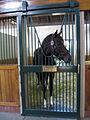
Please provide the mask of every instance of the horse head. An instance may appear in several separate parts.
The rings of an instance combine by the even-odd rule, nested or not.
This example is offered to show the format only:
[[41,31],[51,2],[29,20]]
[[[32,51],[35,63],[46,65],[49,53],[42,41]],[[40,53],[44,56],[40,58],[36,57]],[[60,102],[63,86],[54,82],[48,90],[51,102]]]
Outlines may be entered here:
[[57,33],[57,31],[53,34],[48,35],[43,41],[42,44],[42,46],[41,46],[43,50],[45,55],[48,56],[54,55],[61,61],[62,60],[67,63],[69,63],[71,60],[71,56],[69,52],[66,48],[64,44],[64,40],[63,39],[60,35],[62,33]]

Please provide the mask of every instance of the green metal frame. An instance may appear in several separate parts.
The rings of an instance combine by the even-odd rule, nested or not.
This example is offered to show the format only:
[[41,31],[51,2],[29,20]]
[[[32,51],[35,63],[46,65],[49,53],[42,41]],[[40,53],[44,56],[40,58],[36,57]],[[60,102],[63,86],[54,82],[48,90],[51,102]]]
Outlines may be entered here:
[[[31,71],[33,72],[37,72],[37,69],[40,73],[42,70],[42,66],[27,66],[29,65],[25,66],[23,64],[23,50],[22,45],[23,47],[22,38],[22,16],[26,15],[30,15],[47,14],[59,12],[75,12],[76,14],[77,30],[77,43],[78,41],[77,46],[77,65],[80,64],[80,17],[79,12],[80,12],[78,7],[78,3],[76,3],[72,4],[68,3],[66,4],[54,5],[50,6],[52,5],[42,6],[37,6],[30,8],[28,7],[26,11],[25,12],[25,8],[23,13],[22,11],[19,16],[19,31],[20,35],[19,36],[20,52],[20,66],[21,80],[21,84],[22,94],[21,92],[22,98],[22,115],[26,115],[43,116],[56,117],[73,118],[75,119],[76,118],[79,120],[80,118],[80,72],[79,74],[77,73],[77,89],[78,87],[77,92],[77,112],[75,113],[71,112],[73,113],[64,112],[66,113],[61,112],[63,113],[58,112],[46,111],[40,110],[36,109],[38,110],[33,110],[25,109],[25,101],[24,84],[24,73],[31,72]],[[73,66],[68,67],[60,67],[59,66],[58,71],[67,72],[71,72],[69,71],[76,72],[78,72],[78,66]],[[76,4],[76,8],[75,5],[75,4]]]

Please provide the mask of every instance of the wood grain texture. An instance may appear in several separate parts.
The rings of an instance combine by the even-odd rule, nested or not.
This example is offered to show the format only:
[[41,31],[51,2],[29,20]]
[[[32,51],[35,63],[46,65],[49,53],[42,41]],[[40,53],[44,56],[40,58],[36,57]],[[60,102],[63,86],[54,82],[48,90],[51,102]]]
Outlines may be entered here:
[[[43,5],[52,4],[58,4],[68,2],[71,0],[28,0],[29,6]],[[79,2],[80,6],[80,10],[90,10],[90,0],[74,0],[75,2]]]
[[19,100],[19,86],[18,73],[18,69],[17,65],[0,65],[0,106],[19,106],[20,105]]

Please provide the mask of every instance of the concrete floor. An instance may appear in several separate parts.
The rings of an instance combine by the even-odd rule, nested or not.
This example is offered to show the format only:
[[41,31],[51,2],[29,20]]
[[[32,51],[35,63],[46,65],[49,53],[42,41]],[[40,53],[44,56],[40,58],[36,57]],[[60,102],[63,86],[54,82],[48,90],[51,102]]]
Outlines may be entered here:
[[[36,117],[26,116],[24,117],[19,114],[15,113],[14,113],[0,112],[0,120],[72,120],[70,119],[68,119],[64,118],[66,119],[60,118],[54,118],[40,117]],[[84,119],[80,119],[83,120],[90,120],[90,118],[86,118]],[[72,119],[74,120],[75,120],[77,119]]]

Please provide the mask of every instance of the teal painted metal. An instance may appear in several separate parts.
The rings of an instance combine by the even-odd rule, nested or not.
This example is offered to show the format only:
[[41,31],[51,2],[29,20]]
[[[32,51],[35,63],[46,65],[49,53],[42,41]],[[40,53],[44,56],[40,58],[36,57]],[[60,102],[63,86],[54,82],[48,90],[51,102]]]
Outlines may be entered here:
[[20,67],[21,81],[21,89],[22,103],[22,113],[24,113],[25,105],[25,94],[24,81],[24,75],[22,70],[23,62],[23,47],[22,34],[22,16],[21,15],[17,16],[20,18],[18,18],[19,30],[19,42],[20,56]]
[[70,7],[74,7],[75,5],[75,4],[74,0],[70,0]]
[[[54,107],[55,108],[51,109],[48,107],[48,103],[50,103],[50,99],[46,100],[48,101],[46,110],[43,108],[43,104],[41,92],[42,91],[40,87],[39,86],[39,90],[37,87],[37,83],[38,81],[36,77],[35,78],[35,73],[38,72],[42,72],[42,65],[33,65],[33,61],[31,66],[30,63],[23,65],[22,69],[22,73],[25,74],[28,72],[30,73],[30,98],[26,97],[25,93],[24,96],[26,98],[22,98],[24,99],[28,98],[27,103],[24,101],[26,103],[23,103],[24,108],[23,115],[31,114],[38,115],[46,113],[45,111],[47,111],[47,113],[48,117],[51,113],[54,114],[56,110],[58,117],[63,111],[63,117],[66,117],[66,112],[68,112],[67,115],[72,114],[72,111],[74,115],[79,118],[79,112],[80,106],[76,108],[77,105],[79,105],[79,103],[78,101],[76,105],[75,102],[75,94],[78,94],[78,98],[80,96],[79,92],[77,89],[78,93],[74,93],[76,88],[74,87],[76,83],[73,83],[77,80],[78,87],[80,85],[78,81],[80,81],[79,77],[80,75],[79,73],[75,79],[75,75],[76,77],[75,72],[76,74],[78,70],[77,65],[75,67],[74,62],[72,58],[73,64],[73,66],[69,65],[65,65],[65,67],[63,62],[62,66],[58,66],[57,69],[58,71],[54,74],[56,74],[55,81],[56,79],[55,86],[55,93],[53,93],[53,97],[54,101],[53,103]],[[29,45],[27,46],[31,47],[28,49],[31,51],[29,51],[32,55],[31,61],[32,60],[33,60],[34,45],[36,50],[36,45],[39,49],[40,45],[39,43],[38,32],[37,34],[35,26],[31,26],[31,36],[30,41],[28,40]],[[72,50],[74,47],[71,48],[71,44],[72,46],[70,39],[71,32],[69,31],[72,30],[72,34],[73,32],[73,26],[72,29],[69,27],[71,26],[70,19],[70,15],[73,16],[70,12],[68,13],[67,11],[68,15],[67,13],[69,25],[66,29],[66,25],[64,23],[65,27],[65,31],[68,27],[69,45],[69,51],[72,52]],[[46,95],[47,97],[50,96],[47,90]],[[30,19],[32,22],[33,18],[31,20],[31,16],[29,17],[28,15],[28,20]],[[65,40],[67,36],[66,31],[65,34]],[[73,19],[72,17],[72,25],[74,24]],[[29,87],[27,87],[26,90],[26,92],[28,88],[29,90]],[[63,38],[64,36],[64,32],[62,36]],[[79,17],[78,17],[77,22],[78,24],[78,21]],[[29,82],[29,78],[28,81],[27,86]],[[73,93],[73,98],[71,97],[72,95]],[[79,40],[79,38],[76,39],[78,39],[77,43]],[[25,87],[25,82],[24,85],[23,87]],[[68,84],[68,80],[69,78],[69,82]],[[59,89],[58,91],[58,87],[59,85]],[[68,95],[69,93],[69,97],[68,99]],[[59,98],[59,102],[58,104],[58,100]],[[30,101],[30,105],[29,103],[29,99]],[[64,28],[62,29],[63,31],[64,29]],[[38,43],[36,42],[37,40],[38,42]],[[59,76],[59,78],[58,78],[58,74]],[[58,79],[59,79],[59,81],[58,83]],[[73,35],[72,38],[74,37]],[[79,44],[78,47],[79,49]],[[40,85],[40,80],[39,82]],[[59,90],[59,95],[58,93]],[[28,26],[30,26],[29,24]],[[28,36],[30,36],[29,34]],[[29,57],[31,57],[30,55]],[[40,75],[39,78],[40,79]],[[64,77],[65,75],[65,79]],[[36,84],[36,86],[34,85]],[[32,87],[33,85],[33,89]],[[66,85],[66,89],[65,87]],[[72,92],[71,90],[72,88]],[[35,92],[36,90],[36,94]],[[66,99],[66,103],[65,101]],[[59,103],[59,107],[58,105]],[[70,115],[69,117],[71,117]],[[39,52],[38,53],[39,55]],[[39,63],[39,60],[38,61]],[[59,71],[59,74],[58,73]],[[35,82],[36,80],[36,83]],[[53,85],[54,87],[54,84]],[[55,102],[57,103],[54,103]]]
[[[39,8],[37,7],[32,10],[27,9],[27,11],[23,13],[20,14],[19,19],[19,33],[21,33],[21,35],[19,35],[20,53],[20,69],[21,77],[22,97],[22,108],[23,106],[22,112],[23,110],[22,115],[37,115],[48,116],[73,118],[71,117],[80,119],[80,73],[78,73],[78,64],[80,64],[80,23],[79,8],[77,7],[70,7],[61,8],[53,9],[48,6],[48,10],[44,5],[44,8]],[[68,37],[67,43],[68,41],[68,49],[72,54],[73,58],[72,60],[72,64],[66,64],[62,62],[62,64],[57,64],[57,72],[55,72],[55,76],[53,84],[54,89],[53,96],[53,108],[49,107],[50,101],[50,95],[48,90],[46,90],[46,97],[47,99],[46,108],[44,108],[44,102],[42,93],[42,89],[39,85],[39,89],[38,87],[38,81],[40,86],[40,75],[37,79],[37,77],[35,73],[39,73],[42,72],[43,74],[43,65],[33,65],[33,63],[34,51],[41,46],[39,41],[40,39],[38,35],[37,29],[33,23],[34,21],[33,19],[37,17],[37,15],[46,15],[47,13],[52,16],[52,13],[64,13],[66,14],[65,23],[63,24],[62,31],[62,37],[64,38],[64,42]],[[74,25],[76,28],[77,34],[76,38],[77,42],[77,61],[75,65],[74,61],[74,48],[73,44],[74,40]],[[73,16],[76,15],[76,24],[75,24]],[[24,18],[24,25],[22,22],[22,18]],[[27,33],[28,38],[27,40],[26,34]],[[46,88],[48,86],[47,82],[46,84]],[[38,58],[38,63],[40,62]],[[22,31],[22,27],[23,29],[23,34]],[[38,54],[39,56],[39,52],[38,50]],[[47,75],[44,76],[47,77]],[[71,28],[72,25],[72,29]],[[72,30],[72,34],[71,33]]]
[[[77,64],[81,65],[80,64],[80,13],[79,9],[77,9],[76,14],[77,12],[76,17],[77,31],[77,43],[78,41],[77,46]],[[80,74],[77,73],[77,81],[78,79],[77,84],[77,89],[78,87],[77,92],[77,110],[78,116],[78,120],[80,119]]]

